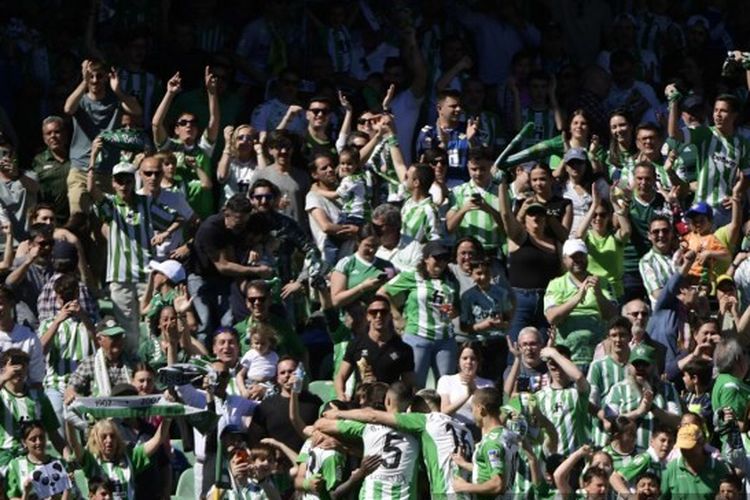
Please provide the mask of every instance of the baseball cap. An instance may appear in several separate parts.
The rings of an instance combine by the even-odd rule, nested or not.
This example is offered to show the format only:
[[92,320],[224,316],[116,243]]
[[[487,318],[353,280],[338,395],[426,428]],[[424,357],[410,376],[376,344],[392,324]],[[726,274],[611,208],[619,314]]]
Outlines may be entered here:
[[186,273],[184,268],[181,263],[175,260],[169,259],[162,262],[150,261],[149,266],[151,270],[159,272],[165,275],[170,282],[174,283],[180,283],[186,279]]
[[704,215],[711,219],[713,215],[713,211],[710,205],[703,201],[695,203],[691,206],[685,214],[688,219],[697,215]]
[[526,210],[526,214],[537,213],[545,213],[546,215],[547,209],[543,204],[536,202],[532,202],[527,206]]
[[71,263],[75,265],[78,261],[78,253],[76,247],[72,244],[63,240],[56,240],[53,247],[51,257],[53,262],[64,262]]
[[423,258],[425,258],[432,256],[434,257],[441,256],[450,255],[451,252],[449,248],[438,241],[431,241],[426,243],[422,250]]
[[136,167],[132,163],[126,162],[120,162],[113,167],[112,174],[114,176],[120,174],[127,174],[134,175],[136,171]]
[[110,316],[105,316],[97,325],[97,334],[110,337],[121,335],[126,333],[125,329],[118,325],[114,317]]
[[698,443],[702,433],[701,429],[695,424],[684,424],[686,425],[681,425],[677,433],[676,446],[681,449],[693,449]]
[[577,253],[581,253],[588,254],[588,250],[586,245],[584,241],[580,239],[569,239],[564,243],[562,251],[564,256],[568,256],[569,257]]
[[686,97],[680,104],[682,110],[689,113],[693,115],[699,115],[701,116],[705,114],[704,105],[703,99],[699,95],[693,94]]
[[639,361],[649,363],[647,364],[652,364],[654,360],[654,355],[655,351],[652,347],[646,344],[640,344],[632,349],[629,358],[629,363],[634,363]]
[[565,154],[563,158],[563,163],[567,163],[571,161],[587,161],[588,159],[587,155],[584,149],[580,148],[570,148]]

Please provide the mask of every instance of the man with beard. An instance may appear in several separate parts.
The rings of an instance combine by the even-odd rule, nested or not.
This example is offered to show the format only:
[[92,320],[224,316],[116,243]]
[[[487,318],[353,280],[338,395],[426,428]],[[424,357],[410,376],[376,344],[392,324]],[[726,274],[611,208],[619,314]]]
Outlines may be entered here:
[[607,282],[588,272],[588,249],[582,240],[572,239],[565,242],[563,249],[564,263],[567,271],[563,276],[551,280],[546,290],[544,301],[546,317],[550,324],[556,326],[558,330],[556,344],[567,346],[572,354],[572,361],[579,366],[587,367],[593,358],[594,347],[604,336],[604,322],[616,314],[616,308],[613,301],[614,294]]

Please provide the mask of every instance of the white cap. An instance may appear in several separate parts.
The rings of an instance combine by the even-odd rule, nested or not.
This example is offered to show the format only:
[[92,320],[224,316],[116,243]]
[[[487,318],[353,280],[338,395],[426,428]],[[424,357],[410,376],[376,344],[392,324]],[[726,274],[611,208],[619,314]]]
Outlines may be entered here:
[[114,166],[112,171],[112,175],[125,174],[129,174],[134,175],[136,171],[136,167],[131,163],[122,161]]
[[564,243],[562,251],[564,256],[571,256],[577,253],[581,253],[588,254],[588,250],[586,245],[584,241],[580,239],[569,239]]
[[150,261],[149,266],[151,270],[157,271],[165,275],[172,283],[180,283],[186,279],[186,273],[184,268],[180,262],[170,259],[162,262]]

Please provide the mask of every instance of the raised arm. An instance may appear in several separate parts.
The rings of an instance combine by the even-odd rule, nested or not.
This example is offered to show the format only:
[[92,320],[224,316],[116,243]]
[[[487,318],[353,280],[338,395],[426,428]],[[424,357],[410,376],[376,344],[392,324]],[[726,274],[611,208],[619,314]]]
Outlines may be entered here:
[[498,189],[498,196],[500,204],[500,217],[508,238],[517,245],[521,245],[526,235],[526,231],[518,221],[512,212],[509,199],[507,182],[504,177]]
[[178,71],[167,83],[167,88],[161,102],[154,113],[152,120],[152,130],[154,138],[155,146],[158,147],[166,141],[169,135],[164,123],[168,112],[175,97],[181,90],[181,77]]
[[339,151],[345,146],[347,137],[348,137],[350,132],[353,118],[353,108],[347,97],[339,89],[338,96],[341,107],[345,110],[344,118],[341,125],[336,143],[337,152]]
[[81,65],[81,81],[67,98],[64,104],[64,112],[71,116],[75,114],[79,107],[80,101],[87,90],[87,85],[86,81],[88,72],[90,71],[91,61],[89,60],[84,60]]
[[554,361],[561,370],[574,382],[579,393],[584,394],[588,394],[590,391],[590,386],[584,374],[574,363],[564,356],[554,347],[550,346],[546,346],[540,351],[540,356]]
[[473,65],[473,62],[469,56],[463,56],[460,60],[445,72],[438,80],[435,85],[435,88],[437,92],[445,90],[454,78],[462,73],[462,72],[470,70]]
[[144,451],[149,458],[158,450],[160,446],[169,441],[171,424],[172,420],[169,418],[164,418],[157,429],[155,434],[149,440],[144,443]]
[[205,132],[207,141],[211,144],[215,144],[218,137],[221,118],[218,91],[217,89],[218,81],[217,77],[210,71],[210,67],[206,65],[204,78],[208,98],[209,114],[209,120]]
[[669,102],[668,129],[668,136],[680,142],[684,142],[684,137],[682,131],[679,126],[680,111],[679,108],[679,102],[682,96],[674,84],[669,84],[665,89],[665,95]]
[[413,28],[408,28],[402,31],[402,35],[404,43],[402,48],[407,55],[406,60],[412,75],[412,81],[410,90],[415,98],[420,98],[424,96],[426,88],[427,78],[427,69],[417,42],[416,35],[416,30]]
[[600,199],[595,183],[592,183],[591,192],[592,201],[589,209],[581,220],[576,232],[575,238],[580,239],[584,239],[589,228],[590,224],[599,205]]
[[125,112],[132,115],[141,116],[143,112],[141,105],[135,97],[129,94],[123,92],[120,84],[120,80],[116,68],[111,67],[108,76],[111,89],[120,102],[121,106]]
[[573,491],[570,486],[569,476],[579,461],[591,453],[591,449],[589,445],[584,445],[570,455],[558,466],[553,475],[555,485],[560,495],[569,495],[573,493]]
[[232,159],[230,146],[232,135],[234,131],[234,127],[230,125],[225,127],[223,132],[224,134],[224,148],[216,169],[216,178],[219,184],[224,184],[228,181],[230,164]]

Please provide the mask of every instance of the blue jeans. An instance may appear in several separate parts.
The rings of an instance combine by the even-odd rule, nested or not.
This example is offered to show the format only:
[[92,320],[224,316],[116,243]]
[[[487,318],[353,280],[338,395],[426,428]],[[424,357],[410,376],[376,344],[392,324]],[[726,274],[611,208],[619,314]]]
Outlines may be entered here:
[[454,338],[438,340],[431,340],[411,334],[404,334],[403,338],[404,342],[411,346],[413,351],[415,370],[415,382],[416,388],[424,388],[426,381],[429,368],[432,367],[436,382],[443,375],[452,374],[456,372],[457,364],[457,346]]
[[515,311],[511,320],[508,334],[513,343],[517,343],[519,332],[524,328],[528,326],[536,327],[541,333],[543,342],[546,342],[546,333],[549,325],[544,314],[544,307],[543,303],[545,290],[539,289],[525,289],[513,287],[516,299],[516,306]]
[[193,306],[200,323],[197,334],[198,339],[209,346],[212,334],[219,326],[232,326],[232,316],[230,307],[230,284],[224,280],[206,279],[199,275],[192,274],[188,275],[188,290],[193,300]]

